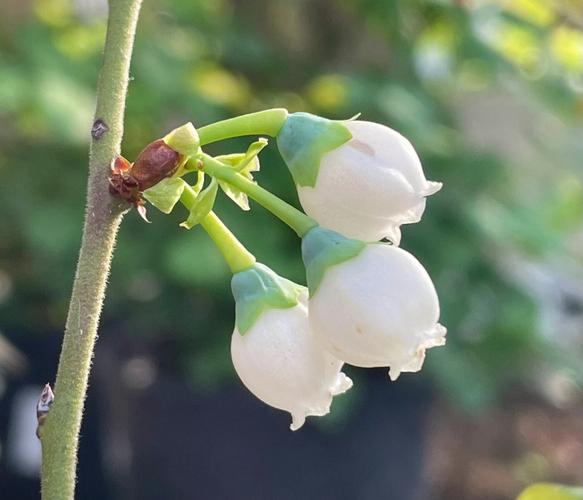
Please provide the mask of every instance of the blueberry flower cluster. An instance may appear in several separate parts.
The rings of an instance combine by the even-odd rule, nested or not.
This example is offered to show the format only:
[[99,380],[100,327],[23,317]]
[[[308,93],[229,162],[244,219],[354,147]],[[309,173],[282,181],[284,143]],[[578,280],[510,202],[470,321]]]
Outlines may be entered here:
[[[418,222],[425,210],[426,197],[438,191],[442,184],[426,180],[417,154],[407,139],[384,125],[357,120],[333,121],[305,113],[288,114],[286,110],[274,109],[234,118],[195,129],[190,123],[173,131],[161,141],[176,154],[176,168],[165,168],[169,175],[142,192],[136,190],[132,199],[145,199],[167,214],[180,201],[190,213],[182,226],[189,229],[199,224],[206,230],[224,256],[233,273],[231,286],[235,302],[235,325],[231,341],[231,354],[235,370],[246,387],[262,401],[292,414],[292,430],[300,428],[307,417],[328,414],[333,397],[348,390],[353,382],[341,371],[344,363],[360,367],[388,367],[392,381],[402,373],[420,371],[428,348],[445,344],[445,328],[439,324],[439,304],[436,290],[426,270],[414,256],[398,247],[401,239],[400,225]],[[219,188],[244,210],[249,210],[250,197],[289,225],[302,240],[302,256],[306,269],[307,287],[289,281],[257,261],[212,211]],[[259,170],[258,154],[268,142],[262,138],[251,144],[246,152],[213,157],[203,152],[204,145],[227,138],[246,135],[275,136],[281,154],[292,175],[305,214],[261,187],[253,179],[253,172]],[[192,185],[184,179],[193,172],[198,180]]]

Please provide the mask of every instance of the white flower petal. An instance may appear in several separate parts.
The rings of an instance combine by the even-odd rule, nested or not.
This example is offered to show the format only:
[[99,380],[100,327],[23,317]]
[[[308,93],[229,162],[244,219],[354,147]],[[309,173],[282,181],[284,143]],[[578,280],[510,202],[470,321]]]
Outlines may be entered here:
[[347,236],[365,241],[377,241],[385,237],[398,245],[400,238],[399,225],[420,221],[425,207],[425,197],[438,191],[442,184],[426,180],[417,154],[407,139],[388,127],[374,123],[355,120],[345,123],[354,137],[348,142],[324,155],[321,160],[316,183],[313,187],[298,185],[298,196],[304,210],[324,227],[337,231]]
[[331,395],[334,396],[339,395],[344,393],[348,390],[353,387],[353,381],[347,376],[342,372],[338,374],[338,375],[336,380],[334,384],[330,389]]
[[290,428],[293,432],[301,428],[304,424],[306,419],[305,415],[301,412],[299,413],[292,413],[292,423],[290,424]]
[[296,306],[286,309],[270,309],[262,313],[253,326],[242,336],[236,328],[232,335],[231,350],[233,363],[240,378],[247,388],[257,397],[273,407],[288,411],[292,414],[292,431],[302,426],[307,416],[321,416],[328,413],[334,395],[344,392],[352,385],[352,381],[340,371],[343,363],[324,350],[317,341],[310,328],[305,300]]
[[439,324],[439,303],[433,283],[422,265],[408,252],[390,245],[382,244],[370,244],[356,257],[328,269],[314,296],[310,300],[310,320],[320,342],[329,352],[346,363],[364,367],[391,366],[391,378],[396,379],[402,371],[417,371],[421,369],[426,349],[445,344],[445,328]]
[[427,181],[427,184],[425,188],[420,191],[420,195],[424,196],[424,197],[432,195],[436,193],[442,189],[443,185],[443,183],[434,181]]

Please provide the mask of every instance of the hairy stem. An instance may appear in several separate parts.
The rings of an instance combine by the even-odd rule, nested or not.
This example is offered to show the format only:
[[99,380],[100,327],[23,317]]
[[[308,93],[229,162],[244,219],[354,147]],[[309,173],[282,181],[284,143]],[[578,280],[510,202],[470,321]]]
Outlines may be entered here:
[[141,0],[109,0],[109,16],[103,63],[98,83],[95,121],[92,130],[87,201],[81,248],[69,308],[55,386],[55,400],[40,433],[42,445],[42,500],[70,500],[74,498],[78,442],[91,362],[116,235],[126,206],[113,199],[108,192],[109,167],[115,156],[119,154],[123,130],[123,119],[130,61]]

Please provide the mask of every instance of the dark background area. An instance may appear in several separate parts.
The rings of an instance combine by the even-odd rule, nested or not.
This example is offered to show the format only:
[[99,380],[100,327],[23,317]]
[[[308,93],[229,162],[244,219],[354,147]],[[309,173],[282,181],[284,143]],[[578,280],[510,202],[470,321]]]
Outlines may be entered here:
[[[149,142],[188,120],[199,126],[227,117],[273,106],[343,119],[362,112],[362,118],[387,124],[407,136],[416,147],[428,178],[444,182],[444,190],[430,198],[422,223],[404,227],[402,247],[413,252],[427,268],[436,284],[448,333],[447,346],[429,351],[424,371],[390,382],[383,370],[349,369],[356,387],[334,402],[332,413],[291,434],[288,415],[265,406],[242,388],[230,363],[229,342],[234,316],[228,269],[200,227],[188,233],[177,226],[186,215],[179,210],[169,217],[150,209],[151,226],[131,212],[122,225],[108,291],[81,440],[78,499],[295,499],[498,500],[514,498],[525,485],[544,480],[583,484],[583,408],[581,400],[583,337],[583,164],[583,3],[579,1],[509,0],[322,0],[266,1],[146,0],[138,30],[129,86],[123,154],[131,159]],[[53,381],[80,238],[87,169],[87,150],[105,27],[106,3],[102,0],[2,0],[0,14],[0,499],[38,499],[38,452],[32,407],[43,383]],[[259,259],[287,278],[304,283],[298,240],[293,233],[255,204],[246,214],[222,196],[215,210]],[[273,144],[262,153],[257,181],[285,199],[297,204],[293,183]],[[233,140],[208,149],[214,154],[245,150],[246,140]]]

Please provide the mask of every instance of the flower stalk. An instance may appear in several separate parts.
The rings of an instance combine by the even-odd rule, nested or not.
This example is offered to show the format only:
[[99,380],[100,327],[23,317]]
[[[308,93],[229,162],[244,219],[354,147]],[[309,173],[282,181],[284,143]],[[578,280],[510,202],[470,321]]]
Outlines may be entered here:
[[198,133],[200,138],[200,145],[204,145],[226,139],[250,135],[265,135],[273,137],[277,136],[287,118],[288,114],[287,110],[282,108],[276,108],[247,114],[213,123],[198,129]]
[[[213,241],[225,259],[230,269],[233,274],[247,269],[253,266],[257,262],[255,258],[234,235],[212,210],[211,212],[202,219],[200,223]],[[180,199],[184,206],[189,210],[196,200],[197,194],[190,186],[186,185]]]
[[[235,187],[246,194],[272,213],[293,229],[300,237],[304,236],[308,231],[317,225],[316,221],[294,207],[279,198],[273,194],[222,163],[209,155],[203,154],[189,161],[189,168],[195,169],[200,168],[210,175]],[[202,167],[196,165],[198,161],[202,161]]]

